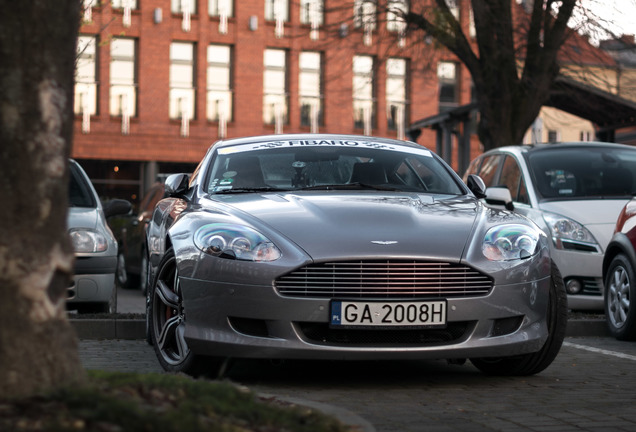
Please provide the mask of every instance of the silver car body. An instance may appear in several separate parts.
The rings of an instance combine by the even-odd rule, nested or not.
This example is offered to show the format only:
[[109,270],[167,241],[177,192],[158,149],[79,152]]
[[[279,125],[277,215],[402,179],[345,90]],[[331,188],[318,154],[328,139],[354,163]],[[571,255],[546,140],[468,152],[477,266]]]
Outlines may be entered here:
[[[582,292],[568,295],[568,304],[572,309],[585,310],[603,310],[603,291],[602,264],[604,252],[611,238],[619,213],[631,197],[629,193],[623,193],[616,195],[603,195],[593,194],[577,197],[564,194],[563,198],[542,199],[537,183],[537,179],[528,165],[528,155],[534,152],[544,152],[553,149],[560,149],[571,154],[570,158],[560,156],[553,158],[554,166],[566,166],[575,155],[581,154],[587,149],[602,149],[610,155],[619,151],[631,156],[620,162],[636,174],[636,148],[628,146],[606,143],[560,143],[548,145],[501,147],[485,153],[473,161],[466,174],[480,174],[479,162],[496,155],[512,157],[516,161],[527,188],[527,202],[521,202],[515,199],[513,190],[514,211],[531,219],[544,230],[550,241],[551,255],[558,267],[567,286],[574,281],[581,281]],[[593,241],[571,242],[569,247],[564,247],[564,243],[549,227],[544,216],[548,214],[563,216],[582,225],[593,237]],[[492,183],[486,182],[487,187],[505,183],[500,176],[504,162],[499,162],[498,174],[494,174]],[[624,182],[629,192],[636,192],[631,176],[624,176]]]
[[[508,211],[489,208],[472,194],[458,176],[434,154],[417,144],[360,136],[318,135],[280,135],[221,141],[212,146],[198,168],[183,197],[172,197],[159,201],[147,230],[151,280],[157,284],[157,271],[168,250],[175,251],[179,289],[184,301],[175,313],[182,314],[171,331],[183,336],[182,345],[201,355],[229,357],[324,359],[407,359],[508,356],[539,351],[548,338],[547,315],[551,268],[548,240],[532,221]],[[346,189],[296,188],[235,193],[219,186],[235,173],[209,177],[218,156],[260,151],[262,156],[270,149],[299,143],[325,150],[345,145],[382,148],[389,152],[424,155],[438,165],[457,192],[453,194],[359,188]],[[431,302],[431,313],[438,313],[437,304],[443,304],[443,325],[418,326],[343,327],[334,321],[334,304],[347,305],[347,301],[385,304]],[[237,224],[263,234],[278,248],[281,257],[271,262],[254,262],[213,256],[196,245],[196,233],[209,224]],[[536,253],[523,259],[491,261],[481,251],[488,231],[501,226],[514,226],[537,234]],[[422,287],[403,281],[433,278],[434,283]],[[149,290],[149,304],[153,301],[154,288]],[[357,273],[350,285],[346,282]]]
[[70,160],[70,166],[71,181],[69,201],[70,205],[67,220],[68,229],[71,234],[75,232],[80,236],[90,232],[91,238],[98,238],[101,244],[98,251],[75,251],[75,273],[72,284],[69,288],[67,301],[69,309],[85,307],[94,311],[101,311],[108,312],[108,306],[113,296],[115,288],[115,274],[117,258],[117,243],[110,229],[107,224],[101,202],[93,186],[85,172],[77,162]]

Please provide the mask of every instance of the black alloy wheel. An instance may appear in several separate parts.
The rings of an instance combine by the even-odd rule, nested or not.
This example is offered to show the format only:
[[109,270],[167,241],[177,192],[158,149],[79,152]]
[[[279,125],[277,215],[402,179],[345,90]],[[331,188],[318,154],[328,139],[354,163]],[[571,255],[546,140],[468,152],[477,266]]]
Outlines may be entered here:
[[194,375],[200,373],[200,358],[191,351],[185,339],[186,316],[183,304],[175,255],[173,250],[169,249],[161,260],[149,297],[148,314],[150,338],[161,366],[168,372],[181,372]]

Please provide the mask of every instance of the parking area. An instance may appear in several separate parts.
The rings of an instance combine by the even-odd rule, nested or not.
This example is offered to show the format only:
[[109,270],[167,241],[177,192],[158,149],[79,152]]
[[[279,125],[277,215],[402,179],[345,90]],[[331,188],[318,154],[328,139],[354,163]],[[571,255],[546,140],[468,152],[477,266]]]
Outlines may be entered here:
[[[608,337],[567,338],[556,361],[541,374],[528,377],[490,377],[482,374],[468,363],[462,366],[450,365],[443,361],[411,362],[330,362],[301,361],[278,363],[255,361],[237,361],[232,365],[226,378],[246,386],[256,392],[329,408],[334,407],[364,420],[366,431],[369,425],[377,432],[439,431],[636,431],[636,388],[631,377],[636,366],[636,344],[617,341]],[[143,340],[81,340],[80,345],[81,359],[86,368],[146,373],[162,371],[151,348]]]

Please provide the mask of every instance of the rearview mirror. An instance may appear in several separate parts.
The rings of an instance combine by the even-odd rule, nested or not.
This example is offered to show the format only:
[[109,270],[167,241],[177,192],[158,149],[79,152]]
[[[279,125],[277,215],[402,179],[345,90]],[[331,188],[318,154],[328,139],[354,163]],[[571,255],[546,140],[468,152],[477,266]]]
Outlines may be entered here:
[[467,178],[466,183],[469,189],[476,197],[481,199],[486,197],[486,187],[484,181],[479,176],[474,174],[470,174]]
[[486,200],[485,200],[487,204],[504,206],[508,210],[514,210],[514,207],[512,199],[511,194],[508,188],[503,186],[498,186],[494,187],[490,187],[486,189]]
[[114,199],[105,203],[103,207],[104,214],[106,218],[113,216],[126,214],[130,212],[132,208],[132,206],[130,202],[126,200],[120,199]]
[[165,181],[165,195],[173,197],[178,196],[184,194],[188,190],[189,186],[189,174],[180,173],[182,174],[173,174],[167,177]]

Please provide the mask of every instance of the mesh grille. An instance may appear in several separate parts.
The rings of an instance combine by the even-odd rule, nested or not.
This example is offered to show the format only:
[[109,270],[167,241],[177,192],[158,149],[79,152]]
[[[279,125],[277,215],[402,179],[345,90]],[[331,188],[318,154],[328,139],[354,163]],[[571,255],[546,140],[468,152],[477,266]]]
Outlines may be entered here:
[[453,298],[470,297],[487,295],[492,290],[493,282],[491,278],[469,267],[454,263],[384,260],[382,261],[355,261],[314,264],[301,268],[280,277],[275,282],[276,289],[282,296],[299,297],[314,297],[329,298],[336,297],[369,298],[417,298],[436,297]]
[[305,338],[315,343],[323,345],[340,345],[347,346],[351,345],[402,346],[436,346],[454,343],[465,338],[468,330],[474,329],[474,322],[455,322],[442,329],[385,330],[343,329],[331,329],[328,324],[310,323],[298,323],[300,329]]

